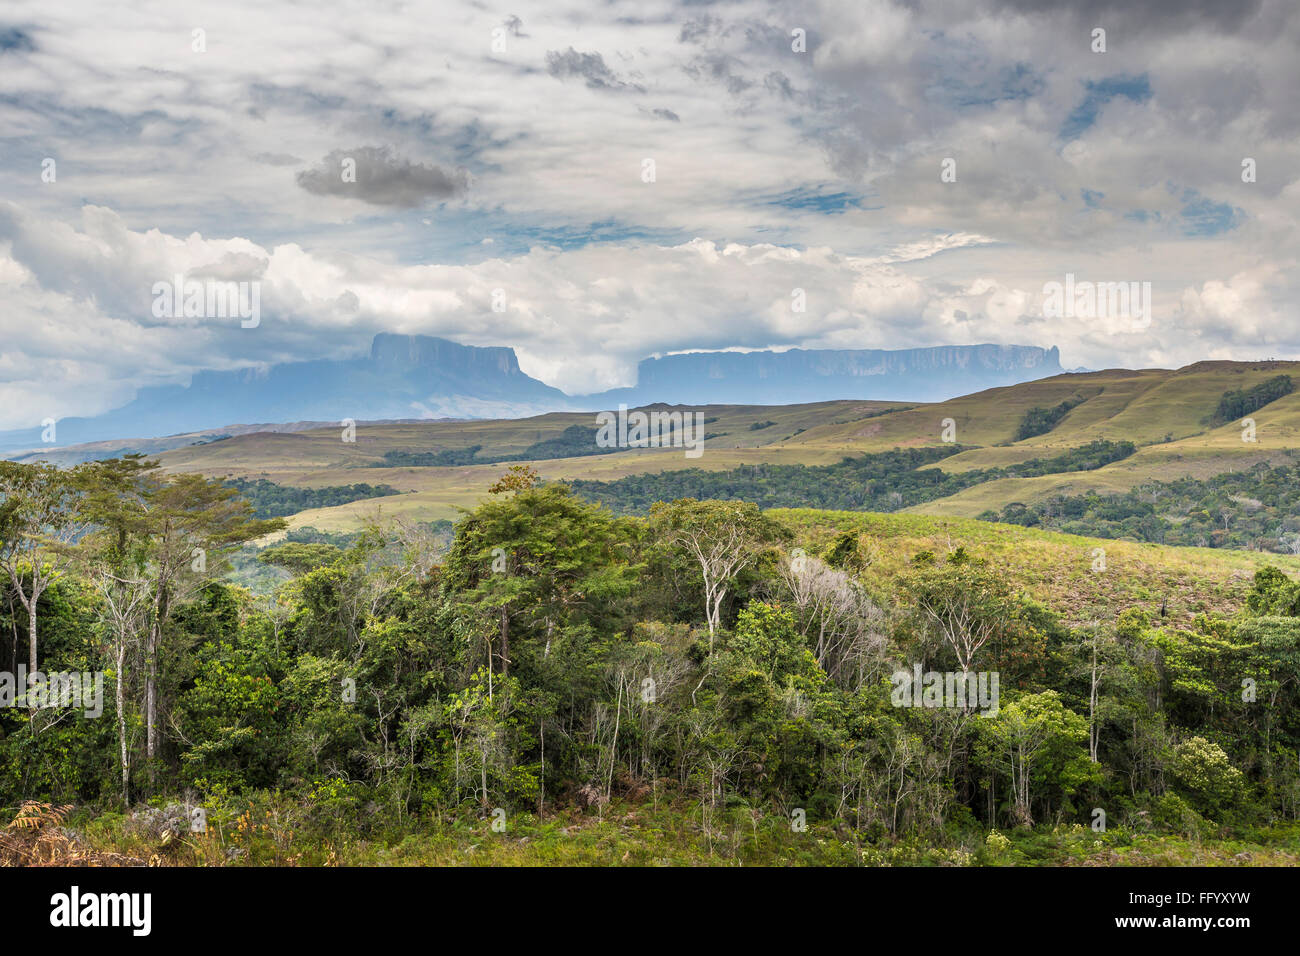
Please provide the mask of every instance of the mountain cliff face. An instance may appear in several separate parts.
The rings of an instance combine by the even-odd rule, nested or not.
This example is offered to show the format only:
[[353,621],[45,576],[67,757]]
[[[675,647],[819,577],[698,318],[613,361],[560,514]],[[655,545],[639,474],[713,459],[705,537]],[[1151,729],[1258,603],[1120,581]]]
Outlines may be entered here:
[[[452,380],[471,380],[481,376],[486,383],[500,384],[496,379],[536,383],[520,370],[514,350],[507,347],[477,347],[465,346],[440,338],[417,335],[400,335],[381,333],[372,340],[370,360],[376,372],[418,376],[430,373],[430,382],[444,387]],[[559,392],[543,385],[543,390]]]
[[839,399],[865,399],[915,401],[937,401],[998,386],[1008,385],[1061,373],[1058,350],[1024,346],[975,345],[895,350],[791,350],[784,352],[729,352],[687,353],[645,360],[638,367],[638,385],[583,399],[633,405],[657,402],[688,403],[788,404]]

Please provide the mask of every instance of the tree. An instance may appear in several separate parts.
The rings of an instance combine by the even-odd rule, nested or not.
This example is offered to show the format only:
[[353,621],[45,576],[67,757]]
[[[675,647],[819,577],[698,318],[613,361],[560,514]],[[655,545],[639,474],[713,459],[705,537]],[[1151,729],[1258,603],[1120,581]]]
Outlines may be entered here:
[[906,582],[906,589],[923,626],[933,630],[951,651],[962,673],[966,675],[973,667],[976,655],[991,640],[1005,632],[1011,620],[1011,607],[1005,582],[981,562],[968,558],[960,549],[943,565],[924,565],[917,569]]
[[1168,761],[1171,775],[1184,791],[1189,793],[1201,811],[1213,814],[1220,813],[1232,807],[1246,792],[1246,784],[1243,773],[1231,763],[1228,756],[1220,746],[1200,736],[1194,736],[1172,748]]
[[836,680],[850,685],[855,689],[874,677],[876,668],[883,662],[885,639],[883,632],[884,614],[850,575],[808,555],[797,554],[781,564],[780,573],[798,616],[802,633],[811,643],[818,664]]
[[470,616],[486,616],[495,622],[488,640],[489,658],[500,665],[489,668],[488,673],[510,674],[514,625],[540,628],[548,652],[554,630],[595,609],[597,601],[625,593],[632,583],[626,556],[627,529],[602,509],[574,497],[566,486],[558,484],[535,487],[530,484],[517,487],[512,495],[485,501],[458,524],[455,540],[446,560],[442,579],[444,590]]
[[146,541],[146,573],[151,583],[150,623],[145,641],[145,687],[146,759],[152,762],[158,754],[159,714],[158,687],[159,651],[172,609],[218,568],[221,556],[228,550],[284,528],[284,519],[253,519],[251,505],[223,482],[196,474],[163,476],[152,471],[139,474],[135,492],[139,499],[140,509],[134,530]]
[[1063,705],[1056,690],[1027,695],[999,708],[998,716],[979,724],[986,734],[991,758],[1008,776],[1013,792],[1015,821],[1021,826],[1031,826],[1033,822],[1031,807],[1031,781],[1047,777],[1061,781],[1066,778],[1066,765],[1076,758],[1083,756],[1082,745],[1089,733],[1086,720]]
[[71,558],[70,546],[85,529],[85,520],[82,510],[86,465],[67,472],[47,463],[26,464],[4,461],[0,463],[0,562],[28,615],[29,669],[34,672],[39,668],[38,643],[38,606],[41,596],[58,577]]
[[264,550],[258,556],[258,561],[263,564],[284,569],[294,575],[299,575],[316,568],[331,564],[341,556],[341,550],[333,544],[312,542],[287,542]]
[[78,553],[83,569],[102,599],[98,615],[112,637],[111,647],[115,684],[115,709],[117,721],[121,794],[124,805],[130,802],[130,751],[127,727],[126,694],[126,663],[129,650],[138,646],[141,635],[148,625],[151,584],[146,572],[148,553],[144,519],[145,502],[137,487],[146,469],[153,466],[136,456],[96,463],[84,512],[95,528],[81,540]]
[[539,473],[528,465],[514,465],[495,483],[489,487],[489,493],[494,495],[515,492],[525,491],[536,487],[540,482]]
[[1102,697],[1101,691],[1103,683],[1108,680],[1116,668],[1116,661],[1120,650],[1113,634],[1094,622],[1093,626],[1087,629],[1082,640],[1071,649],[1082,655],[1079,671],[1087,679],[1088,693],[1089,758],[1094,763],[1098,763],[1103,720],[1107,712],[1113,709]]
[[715,635],[721,621],[722,605],[736,577],[757,562],[767,545],[788,537],[790,533],[777,522],[765,516],[755,504],[741,501],[704,501],[688,498],[668,503],[656,503],[651,510],[651,527],[669,544],[685,550],[700,567],[705,599],[705,611],[712,652]]

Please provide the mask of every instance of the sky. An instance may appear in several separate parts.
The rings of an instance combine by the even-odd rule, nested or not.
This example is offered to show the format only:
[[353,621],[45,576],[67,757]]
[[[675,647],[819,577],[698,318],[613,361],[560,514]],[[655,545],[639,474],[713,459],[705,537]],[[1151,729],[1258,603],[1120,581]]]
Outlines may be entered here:
[[[633,384],[639,359],[681,350],[735,348],[901,348],[986,343],[1059,346],[1064,367],[1175,367],[1206,359],[1300,358],[1300,104],[1300,7],[1291,0],[1072,0],[821,0],[797,3],[552,0],[545,2],[141,2],[6,0],[0,25],[0,428],[104,411],[127,402],[140,386],[187,382],[193,372],[358,355],[377,331],[439,335],[467,345],[513,345],[524,371],[572,394]],[[156,284],[174,278],[259,283],[261,322],[248,328],[237,317],[155,314]],[[1151,283],[1151,321],[1059,316],[1045,308],[1048,284],[1077,281]]]

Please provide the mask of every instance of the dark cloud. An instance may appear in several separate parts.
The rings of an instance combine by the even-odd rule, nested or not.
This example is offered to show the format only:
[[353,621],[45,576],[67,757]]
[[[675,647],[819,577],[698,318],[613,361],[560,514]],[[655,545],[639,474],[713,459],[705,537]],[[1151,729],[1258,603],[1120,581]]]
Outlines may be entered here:
[[[1076,19],[1095,20],[1099,17],[1113,17],[1123,26],[1137,29],[1150,28],[1168,31],[1209,26],[1232,33],[1255,17],[1263,5],[1263,0],[1147,0],[1138,4],[1130,0],[989,0],[988,9],[1009,11],[1026,14],[1065,15]],[[1096,26],[1107,25],[1097,21]]]
[[684,23],[679,32],[679,42],[692,43],[697,41],[721,30],[721,23],[716,18],[707,15]]
[[570,47],[566,52],[549,51],[546,56],[548,73],[557,78],[579,77],[585,79],[588,88],[644,92],[644,88],[639,85],[622,80],[607,65],[600,53],[581,53]]
[[795,91],[789,78],[783,73],[779,71],[773,71],[764,78],[764,86],[770,92],[784,99],[794,99]]
[[687,74],[696,80],[710,80],[724,84],[729,93],[736,96],[753,86],[753,82],[740,75],[734,68],[740,64],[734,57],[719,53],[709,53],[696,58],[684,67]]
[[680,122],[680,117],[672,110],[662,108],[658,108],[651,111],[653,116],[674,122]]
[[298,165],[302,163],[302,159],[291,154],[262,152],[253,157],[256,162],[274,166],[279,166]]
[[[468,187],[468,174],[462,170],[445,170],[437,166],[418,164],[398,157],[387,147],[361,147],[350,150],[336,150],[327,155],[314,169],[299,172],[295,177],[299,186],[311,193],[359,199],[371,204],[404,208],[419,206],[427,200],[450,198],[464,193]],[[347,159],[355,162],[355,182],[346,181],[343,175]]]
[[30,52],[35,50],[35,44],[30,34],[19,28],[13,27],[0,27],[0,52]]

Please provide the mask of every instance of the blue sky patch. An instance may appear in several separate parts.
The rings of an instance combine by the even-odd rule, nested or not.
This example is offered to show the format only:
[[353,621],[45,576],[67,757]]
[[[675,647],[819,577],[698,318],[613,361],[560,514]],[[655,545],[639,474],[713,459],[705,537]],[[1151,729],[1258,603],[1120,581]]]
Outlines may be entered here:
[[1122,97],[1136,103],[1146,102],[1152,96],[1148,74],[1134,76],[1118,75],[1097,81],[1085,81],[1086,92],[1083,100],[1067,118],[1060,131],[1061,138],[1067,140],[1075,139],[1094,125],[1102,108],[1117,97]]
[[793,210],[817,212],[825,214],[839,214],[851,209],[863,209],[863,197],[847,191],[828,191],[823,187],[798,187],[763,200],[764,204]]
[[1242,210],[1227,203],[1216,202],[1192,189],[1186,189],[1182,196],[1184,204],[1180,212],[1184,234],[1193,237],[1207,237],[1217,235],[1235,229],[1244,215]]

